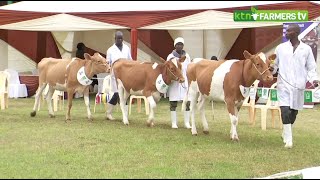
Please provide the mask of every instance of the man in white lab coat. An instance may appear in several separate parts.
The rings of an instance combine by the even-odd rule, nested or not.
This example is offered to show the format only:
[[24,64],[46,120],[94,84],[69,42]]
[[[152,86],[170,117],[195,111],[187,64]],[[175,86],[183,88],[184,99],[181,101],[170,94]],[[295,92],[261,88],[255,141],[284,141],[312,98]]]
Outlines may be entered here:
[[[108,106],[106,114],[106,118],[110,120],[115,120],[112,116],[112,114],[113,110],[119,99],[118,90],[116,80],[112,69],[113,65],[118,59],[122,58],[130,60],[132,60],[130,48],[125,44],[123,42],[123,34],[120,30],[115,33],[115,44],[112,45],[107,51],[106,55],[106,59],[109,63],[111,67],[111,92],[114,93],[112,97],[108,103],[107,102]],[[126,107],[127,109],[127,104]]]
[[277,57],[274,65],[271,69],[274,75],[278,71],[277,88],[279,104],[281,110],[281,114],[283,125],[283,130],[282,137],[286,148],[292,148],[293,144],[292,131],[292,126],[295,122],[298,111],[303,109],[304,99],[304,92],[307,81],[311,82],[314,86],[318,86],[319,83],[316,71],[317,66],[315,61],[311,47],[299,40],[298,36],[300,32],[300,28],[298,24],[291,24],[288,26],[285,37],[289,40],[281,44],[276,47],[275,52]]
[[[177,118],[176,109],[178,101],[184,100],[183,99],[186,94],[188,85],[188,82],[186,74],[187,67],[190,62],[191,62],[189,54],[187,53],[183,50],[184,44],[184,39],[181,37],[179,37],[175,39],[174,44],[175,49],[173,50],[171,54],[168,55],[167,60],[172,59],[170,58],[175,57],[179,58],[182,56],[186,56],[185,60],[182,64],[182,71],[185,82],[183,83],[179,83],[178,81],[174,81],[169,85],[168,92],[170,104],[172,128],[178,128],[177,123]],[[190,101],[188,101],[186,106],[186,110],[184,113],[184,127],[190,129],[191,127],[189,122],[190,116]]]

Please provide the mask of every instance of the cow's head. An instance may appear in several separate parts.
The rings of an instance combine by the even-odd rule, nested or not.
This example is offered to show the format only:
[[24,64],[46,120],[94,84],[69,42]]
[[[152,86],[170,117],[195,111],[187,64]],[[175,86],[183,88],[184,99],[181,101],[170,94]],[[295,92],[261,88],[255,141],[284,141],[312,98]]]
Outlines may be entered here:
[[98,53],[97,52],[92,56],[91,56],[87,53],[84,54],[85,59],[87,60],[91,60],[92,62],[92,71],[95,73],[93,74],[104,73],[109,73],[110,71],[110,67],[106,60],[106,58],[105,58]]
[[271,60],[276,58],[276,55],[274,54],[268,57],[268,60],[265,55],[265,54],[261,52],[254,55],[252,55],[247,51],[245,50],[243,54],[246,59],[250,59],[254,68],[258,74],[259,75],[258,79],[263,80],[261,81],[269,82],[273,81],[273,76],[269,69],[270,64]]
[[187,58],[184,56],[180,57],[182,58],[178,58],[174,57],[167,61],[163,59],[160,56],[161,61],[163,62],[166,69],[167,69],[166,74],[172,80],[179,81],[181,83],[185,81],[185,80],[182,73],[182,67],[181,63]]

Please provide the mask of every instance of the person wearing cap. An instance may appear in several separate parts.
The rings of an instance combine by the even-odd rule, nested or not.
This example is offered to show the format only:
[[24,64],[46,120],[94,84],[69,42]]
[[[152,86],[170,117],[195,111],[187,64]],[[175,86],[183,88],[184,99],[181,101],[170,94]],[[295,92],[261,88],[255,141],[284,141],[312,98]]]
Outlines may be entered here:
[[[173,81],[169,86],[168,91],[170,106],[171,116],[172,128],[176,129],[177,127],[178,129],[177,122],[177,118],[176,109],[178,101],[184,100],[183,99],[187,92],[188,83],[186,73],[187,67],[190,62],[191,62],[189,54],[184,50],[183,51],[184,43],[184,39],[181,37],[179,37],[174,40],[174,47],[175,49],[168,55],[167,60],[167,61],[173,57],[175,57],[179,58],[183,56],[187,56],[185,60],[182,64],[182,72],[185,79],[185,83],[180,83],[177,81]],[[190,101],[187,101],[186,111],[184,111],[184,124],[185,128],[191,128],[189,123],[190,115]]]
[[[123,34],[120,30],[115,33],[115,42],[107,51],[106,55],[106,59],[110,66],[113,67],[113,65],[118,59],[123,58],[128,60],[132,60],[131,52],[129,47],[125,44],[123,42]],[[110,120],[114,120],[113,116],[112,118],[112,113],[115,106],[118,103],[119,99],[118,90],[116,80],[112,69],[111,72],[111,92],[113,92],[113,94],[111,98],[107,104],[108,107],[106,113],[106,118]],[[127,112],[128,105],[126,105],[126,110]]]

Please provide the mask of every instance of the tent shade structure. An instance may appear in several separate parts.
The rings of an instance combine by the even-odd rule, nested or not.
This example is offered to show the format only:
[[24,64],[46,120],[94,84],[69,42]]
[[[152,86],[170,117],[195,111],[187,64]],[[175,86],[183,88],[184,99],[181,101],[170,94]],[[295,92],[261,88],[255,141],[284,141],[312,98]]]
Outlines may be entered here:
[[282,25],[282,22],[235,22],[233,19],[233,13],[217,11],[213,10],[209,10],[202,12],[184,17],[151,25],[140,28],[141,29],[155,29],[178,30],[197,30],[220,29],[227,29],[246,28],[250,28],[270,26],[278,26]]
[[[275,40],[275,37],[280,36],[282,23],[276,22],[260,23],[262,22],[233,22],[233,10],[249,10],[251,6],[256,6],[260,10],[269,10],[300,9],[309,11],[309,19],[317,18],[320,14],[319,10],[320,6],[318,2],[272,1],[226,1],[203,1],[191,2],[171,1],[167,2],[159,1],[76,1],[23,1],[0,7],[0,38],[5,42],[17,49],[37,63],[42,57],[51,56],[53,51],[63,53],[66,49],[73,53],[75,41],[85,39],[91,45],[92,49],[105,53],[107,47],[112,43],[113,37],[109,35],[116,30],[128,31],[130,35],[126,37],[126,41],[130,44],[132,56],[136,60],[141,50],[137,48],[145,47],[144,52],[151,53],[164,58],[173,48],[173,39],[177,36],[199,36],[199,40],[197,50],[200,53],[191,53],[199,56],[204,56],[207,51],[211,53],[210,57],[216,53],[221,54],[222,58],[226,57],[231,52],[235,51],[239,52],[246,48],[254,53],[268,44]],[[18,43],[15,36],[22,37],[16,34],[31,34],[36,33],[36,40],[30,38],[27,48]],[[227,35],[221,31],[231,32],[227,45],[222,45],[223,39]],[[58,32],[65,33],[73,31],[74,35],[60,35],[66,39],[61,38],[57,40],[56,36]],[[273,33],[268,41],[261,40],[260,37],[269,38],[266,34],[270,32]],[[223,46],[212,49],[208,43],[216,42],[216,46]],[[264,31],[260,31],[263,28],[275,28],[272,30]],[[244,46],[238,41],[244,41],[250,45]],[[220,36],[220,38],[213,40],[211,35]],[[30,49],[36,52],[30,53],[23,51]],[[92,41],[86,36],[93,35]],[[98,40],[107,42],[91,43]],[[230,49],[230,44],[238,45],[236,47],[232,46]],[[97,39],[98,34],[103,36]],[[189,52],[194,48],[184,47],[189,48]],[[244,33],[248,31],[248,28],[251,33]],[[69,43],[68,48],[64,45]],[[108,38],[103,37],[108,34]],[[109,31],[111,33],[103,33]],[[255,31],[259,29],[258,33]],[[256,34],[260,35],[258,38]],[[3,52],[8,51],[4,49]]]

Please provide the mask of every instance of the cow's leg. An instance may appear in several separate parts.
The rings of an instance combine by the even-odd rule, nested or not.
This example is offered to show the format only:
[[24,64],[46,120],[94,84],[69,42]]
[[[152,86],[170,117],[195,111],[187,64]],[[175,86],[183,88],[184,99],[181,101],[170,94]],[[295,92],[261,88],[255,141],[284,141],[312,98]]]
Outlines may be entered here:
[[149,117],[148,118],[147,122],[147,126],[152,127],[154,126],[154,108],[156,107],[156,103],[153,97],[154,96],[148,96],[147,99],[149,103],[150,109]]
[[230,119],[231,123],[231,131],[230,136],[231,140],[235,141],[239,141],[239,140],[236,127],[238,123],[238,115],[237,117],[238,111],[236,105],[235,107],[235,102],[232,100],[226,100],[226,103],[229,114]]
[[201,94],[199,101],[199,107],[198,107],[200,111],[201,119],[203,127],[203,130],[204,134],[209,134],[209,129],[207,120],[205,114],[205,97],[202,95]]
[[84,90],[84,99],[87,110],[88,120],[91,120],[92,122],[93,119],[90,109],[89,93],[89,86],[87,86]]
[[149,127],[153,127],[154,125],[154,108],[156,107],[156,103],[159,102],[161,97],[159,92],[155,92],[153,93],[147,90],[143,90],[143,95],[147,97],[149,108],[150,112],[149,110],[149,115],[147,121],[147,126]]
[[[191,121],[191,131],[192,135],[197,135],[197,132],[195,120],[195,115],[197,104],[197,100],[199,96],[199,93],[195,90],[191,88],[189,88],[188,95],[187,95],[190,101],[190,105]],[[194,83],[193,81],[192,83]]]
[[126,101],[125,96],[124,98],[125,94],[125,90],[121,81],[122,80],[118,80],[118,91],[120,102],[120,106],[122,113],[123,118],[123,122],[125,125],[129,125],[128,117],[125,105]]
[[47,84],[45,83],[41,84],[40,85],[37,92],[36,91],[35,102],[33,109],[34,110],[30,113],[31,117],[34,117],[36,114],[36,110],[37,110],[39,106],[39,102],[42,95],[43,91],[45,88]]
[[125,103],[125,107],[124,105],[125,108],[124,108],[127,119],[128,119],[128,102],[127,102],[130,95],[124,88],[124,90],[123,99]]
[[74,92],[74,90],[72,89],[67,89],[68,99],[68,109],[66,115],[66,121],[71,120],[70,112],[72,107],[72,103]]
[[[235,108],[234,109],[235,115],[238,119],[237,123],[236,121],[236,127],[238,125],[239,117],[239,112],[241,105],[239,108],[238,104],[235,104]],[[231,122],[230,134],[230,138],[232,138],[232,134],[234,127],[232,123]]]
[[52,97],[55,90],[54,90],[52,86],[49,85],[49,88],[48,93],[46,98],[48,106],[49,115],[51,118],[55,117],[52,105]]

